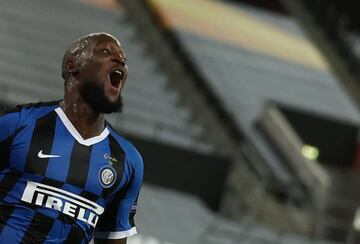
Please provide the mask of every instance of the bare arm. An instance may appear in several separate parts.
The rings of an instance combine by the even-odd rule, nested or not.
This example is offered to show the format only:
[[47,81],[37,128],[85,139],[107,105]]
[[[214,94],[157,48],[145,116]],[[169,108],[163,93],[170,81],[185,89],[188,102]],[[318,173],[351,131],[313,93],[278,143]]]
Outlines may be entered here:
[[127,238],[122,238],[124,239],[94,239],[94,243],[97,244],[126,244],[127,242]]

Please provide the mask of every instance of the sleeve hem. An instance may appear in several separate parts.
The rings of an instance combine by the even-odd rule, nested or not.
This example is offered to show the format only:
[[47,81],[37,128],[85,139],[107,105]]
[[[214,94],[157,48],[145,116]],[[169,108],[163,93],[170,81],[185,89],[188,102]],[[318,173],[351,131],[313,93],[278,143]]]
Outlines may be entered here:
[[136,227],[132,227],[131,229],[123,231],[107,232],[103,231],[99,232],[96,233],[94,237],[100,239],[120,239],[132,236],[138,233]]

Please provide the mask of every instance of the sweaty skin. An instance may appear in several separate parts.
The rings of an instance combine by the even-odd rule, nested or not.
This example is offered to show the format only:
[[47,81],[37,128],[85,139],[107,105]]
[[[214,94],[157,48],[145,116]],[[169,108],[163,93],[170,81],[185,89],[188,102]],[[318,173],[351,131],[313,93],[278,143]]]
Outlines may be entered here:
[[[105,127],[104,113],[97,108],[85,101],[82,92],[85,86],[91,83],[93,86],[101,88],[100,91],[103,91],[102,97],[106,100],[106,104],[115,104],[119,101],[127,76],[128,69],[127,68],[125,55],[119,41],[114,37],[106,33],[95,33],[84,37],[75,42],[66,52],[63,60],[62,75],[65,80],[65,86],[64,99],[60,102],[60,106],[82,137],[85,139],[100,135]],[[120,70],[124,76],[119,83],[113,84],[110,81],[110,73],[115,70]],[[96,239],[95,244],[126,244],[127,238],[114,240]]]
[[[75,45],[75,49],[71,47],[70,55],[65,54],[63,69],[63,76],[66,79],[65,86],[64,100],[60,102],[60,106],[83,138],[84,139],[90,138],[99,135],[104,128],[104,113],[96,111],[86,102],[81,94],[81,87],[87,82],[94,82],[98,85],[104,88],[105,97],[111,102],[115,102],[120,95],[127,77],[127,68],[125,61],[124,52],[118,40],[114,37],[105,33],[88,35],[86,40],[80,40],[80,45]],[[116,68],[121,69],[124,73],[124,78],[118,88],[112,87],[108,79],[109,73]],[[82,52],[78,53],[79,49]]]

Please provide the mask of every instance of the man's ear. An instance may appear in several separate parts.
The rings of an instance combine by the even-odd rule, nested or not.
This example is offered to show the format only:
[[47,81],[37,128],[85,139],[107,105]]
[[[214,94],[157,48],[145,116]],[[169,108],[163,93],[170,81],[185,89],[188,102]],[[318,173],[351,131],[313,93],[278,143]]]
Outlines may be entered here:
[[66,72],[68,75],[69,76],[75,76],[79,73],[80,65],[78,62],[75,62],[71,60],[67,61],[65,68]]

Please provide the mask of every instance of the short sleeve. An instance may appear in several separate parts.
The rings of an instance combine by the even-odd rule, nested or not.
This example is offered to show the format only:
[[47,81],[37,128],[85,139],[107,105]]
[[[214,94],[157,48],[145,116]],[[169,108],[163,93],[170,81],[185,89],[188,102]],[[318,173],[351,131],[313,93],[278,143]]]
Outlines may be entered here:
[[137,233],[134,218],[137,208],[137,203],[142,183],[143,177],[143,161],[138,151],[136,157],[133,157],[132,162],[129,164],[131,173],[130,178],[128,182],[118,193],[107,207],[104,214],[100,219],[97,228],[97,230],[94,237],[98,239],[120,239],[124,238],[129,237]]

